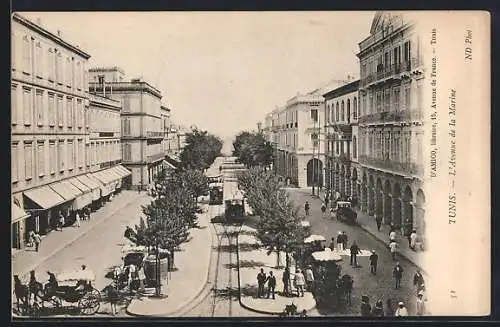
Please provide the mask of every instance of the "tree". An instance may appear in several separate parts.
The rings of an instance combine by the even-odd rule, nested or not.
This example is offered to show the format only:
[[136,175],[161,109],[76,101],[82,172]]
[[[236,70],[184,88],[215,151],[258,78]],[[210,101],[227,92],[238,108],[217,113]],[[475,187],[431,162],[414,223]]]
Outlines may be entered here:
[[284,251],[286,254],[286,265],[289,266],[289,254],[293,252],[303,241],[306,235],[307,231],[301,224],[302,218],[298,215],[299,210],[288,197],[287,192],[281,189],[281,185],[273,173],[260,167],[255,167],[242,172],[238,176],[239,185],[244,192],[249,204],[260,218],[257,227],[257,236],[267,250],[269,255],[272,251],[277,253],[277,266],[279,266],[280,256],[280,252]]
[[233,144],[233,156],[238,157],[239,161],[248,167],[259,166],[269,166],[273,161],[273,148],[270,142],[266,140],[262,132],[251,132],[243,131],[237,135]]
[[208,168],[221,153],[223,143],[221,139],[204,131],[198,130],[197,128],[193,128],[191,132],[186,134],[186,145],[182,151],[180,157],[181,164],[180,165],[182,168],[199,170],[203,171]]
[[182,184],[184,180],[188,182],[184,185],[189,188],[197,199],[200,195],[206,195],[209,189],[209,183],[208,178],[203,172],[199,170],[189,169],[184,169],[174,172],[172,175],[173,178],[176,179],[178,184]]

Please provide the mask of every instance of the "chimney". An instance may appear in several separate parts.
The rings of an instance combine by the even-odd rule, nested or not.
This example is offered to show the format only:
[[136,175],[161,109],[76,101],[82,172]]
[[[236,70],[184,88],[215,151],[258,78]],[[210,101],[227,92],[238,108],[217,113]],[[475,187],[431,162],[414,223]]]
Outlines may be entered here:
[[36,19],[36,23],[39,27],[40,26],[42,25],[41,20],[38,16]]
[[57,36],[60,37],[61,37],[61,31],[59,30],[57,30]]

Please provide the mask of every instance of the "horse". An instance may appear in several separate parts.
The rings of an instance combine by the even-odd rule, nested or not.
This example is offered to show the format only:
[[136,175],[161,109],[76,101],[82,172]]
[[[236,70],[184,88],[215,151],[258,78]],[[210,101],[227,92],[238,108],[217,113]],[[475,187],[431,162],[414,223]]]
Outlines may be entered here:
[[29,301],[31,301],[31,295],[33,295],[33,301],[36,302],[37,296],[38,298],[42,292],[43,294],[43,287],[42,283],[41,283],[36,280],[35,273],[36,272],[32,271],[30,273],[30,280],[28,285],[29,289]]
[[15,284],[14,287],[14,291],[16,298],[17,303],[17,307],[18,311],[20,308],[21,303],[24,312],[28,309],[29,303],[30,292],[29,287],[21,282],[18,275],[14,275],[14,280]]

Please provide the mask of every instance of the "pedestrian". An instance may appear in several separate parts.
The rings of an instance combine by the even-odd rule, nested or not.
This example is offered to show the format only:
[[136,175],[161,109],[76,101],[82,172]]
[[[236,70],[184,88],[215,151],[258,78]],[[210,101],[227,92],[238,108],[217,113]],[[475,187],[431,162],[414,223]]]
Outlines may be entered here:
[[307,290],[310,292],[313,292],[314,278],[314,276],[311,265],[308,265],[305,271],[305,278],[307,286]]
[[342,232],[343,238],[342,237],[343,245],[343,249],[347,249],[348,239],[347,233],[344,231]]
[[390,317],[394,315],[393,305],[391,299],[387,299],[386,304],[385,312],[385,316]]
[[34,236],[35,232],[34,231],[30,231],[28,235],[29,235],[28,238],[28,242],[27,246],[29,247],[33,247],[35,245],[34,242]]
[[335,247],[335,237],[332,237],[331,240],[329,247],[331,251],[334,251]]
[[415,273],[413,279],[413,284],[416,288],[416,291],[417,293],[423,290],[424,280],[423,276],[420,271],[419,268]]
[[375,250],[372,250],[372,253],[369,258],[370,266],[370,273],[376,275],[377,271],[378,257],[378,255]]
[[308,201],[306,201],[304,207],[305,212],[306,216],[310,216],[309,215],[310,206]]
[[106,287],[108,300],[110,304],[111,309],[111,313],[114,317],[118,312],[117,311],[117,304],[119,300],[119,295],[118,290],[115,284],[113,283],[112,283]]
[[261,268],[260,272],[257,276],[258,288],[258,298],[263,297],[264,295],[264,288],[267,278],[266,274],[265,274],[263,269]]
[[326,208],[325,203],[322,203],[321,206],[322,218],[325,218],[326,216]]
[[374,317],[384,317],[384,311],[383,304],[382,300],[378,300],[375,305],[373,309],[372,310],[371,315]]
[[290,294],[290,274],[289,269],[290,268],[286,267],[283,273],[282,279],[283,285],[283,294],[288,297]]
[[424,316],[426,311],[425,307],[424,294],[422,291],[420,291],[417,296],[416,307],[416,315],[419,316]]
[[391,230],[389,234],[389,240],[390,242],[395,241],[396,241],[396,232],[394,228],[392,227],[391,226]]
[[269,273],[269,275],[266,279],[266,281],[268,284],[267,294],[267,298],[269,298],[272,293],[272,299],[275,299],[275,295],[276,279],[271,270]]
[[89,220],[90,220],[91,216],[91,210],[90,206],[88,207],[86,207],[85,211],[86,215],[86,219]]
[[326,192],[324,200],[325,206],[327,207],[329,203],[329,194],[330,193]]
[[295,275],[294,278],[294,282],[297,292],[297,296],[304,296],[304,291],[305,279],[303,274],[302,274],[300,269],[296,269]]
[[397,289],[401,287],[401,282],[402,276],[404,271],[399,262],[397,262],[396,265],[393,270],[393,276],[395,279],[395,288]]
[[401,317],[408,316],[408,312],[404,304],[404,302],[399,302],[398,305],[398,309],[397,307],[396,311],[394,315],[397,317]]
[[365,317],[369,317],[371,314],[371,305],[369,304],[369,300],[368,296],[364,295],[363,295],[361,299],[361,316]]
[[343,251],[344,249],[343,245],[344,245],[343,239],[344,237],[342,232],[340,231],[338,232],[337,243],[337,248],[339,252]]
[[38,233],[34,233],[33,237],[33,241],[35,246],[35,251],[37,252],[39,251],[39,247],[41,243],[41,237]]
[[375,218],[376,223],[377,227],[377,230],[380,231],[382,220],[382,216],[380,215],[376,215]]
[[351,267],[353,264],[355,268],[358,267],[357,256],[360,252],[359,246],[357,245],[356,241],[354,241],[350,248],[350,263]]
[[64,224],[65,226],[65,218],[63,214],[61,213],[63,212],[59,212],[59,227],[61,232],[63,229]]
[[80,220],[80,216],[77,210],[75,218],[76,227],[77,225],[78,229],[81,225]]
[[330,219],[333,220],[334,220],[335,216],[335,209],[332,207],[331,206],[329,210],[330,214]]
[[416,230],[413,230],[411,234],[410,235],[410,249],[413,249],[411,250],[416,251],[416,245],[418,237]]
[[393,260],[396,260],[396,256],[398,248],[398,245],[396,241],[391,241],[391,243],[389,245],[390,250],[392,257]]

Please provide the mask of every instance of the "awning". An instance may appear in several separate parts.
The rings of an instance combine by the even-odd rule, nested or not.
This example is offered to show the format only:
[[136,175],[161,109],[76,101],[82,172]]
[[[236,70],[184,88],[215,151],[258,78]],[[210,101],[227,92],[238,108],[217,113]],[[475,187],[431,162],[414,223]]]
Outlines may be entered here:
[[103,171],[100,171],[92,173],[92,176],[96,178],[104,184],[106,185],[111,183],[115,181],[116,179],[116,178],[104,173]]
[[86,186],[77,179],[76,178],[72,178],[68,180],[69,183],[84,193],[76,197],[75,201],[73,203],[73,209],[79,210],[92,203],[93,197],[92,192],[90,188]]
[[49,185],[50,188],[57,193],[66,200],[73,200],[76,198],[77,194],[75,194],[74,190],[70,187],[66,181],[60,181],[62,182],[57,182]]
[[81,182],[75,177],[68,180],[68,182],[69,182],[76,187],[81,191],[85,193],[91,192],[91,188],[87,186]]
[[34,202],[39,206],[44,209],[51,208],[67,201],[64,198],[47,186],[43,186],[35,189],[29,190],[22,194]]
[[[87,174],[86,176],[93,181],[98,184],[101,191],[101,196],[106,196],[110,194],[114,189],[114,184],[112,185],[109,184],[111,183],[103,183],[96,175],[96,173],[91,173],[93,174]],[[99,174],[98,174],[99,176],[101,175]]]
[[112,177],[113,182],[116,181],[121,181],[122,177],[119,173],[116,172],[114,167],[112,168],[110,168],[103,171],[103,173]]
[[92,200],[95,201],[99,199],[101,195],[101,189],[99,183],[91,179],[85,175],[81,175],[76,177],[76,179],[84,185],[88,187],[92,190]]
[[122,172],[122,176],[125,177],[126,177],[132,174],[133,173],[126,168],[121,165],[117,165],[116,167],[115,165],[116,170],[117,170],[121,172]]
[[11,206],[11,223],[14,223],[30,216],[30,215],[23,210],[23,209],[18,206],[12,201]]
[[176,167],[167,161],[165,160],[163,160],[163,164],[168,168],[175,170],[178,168]]

